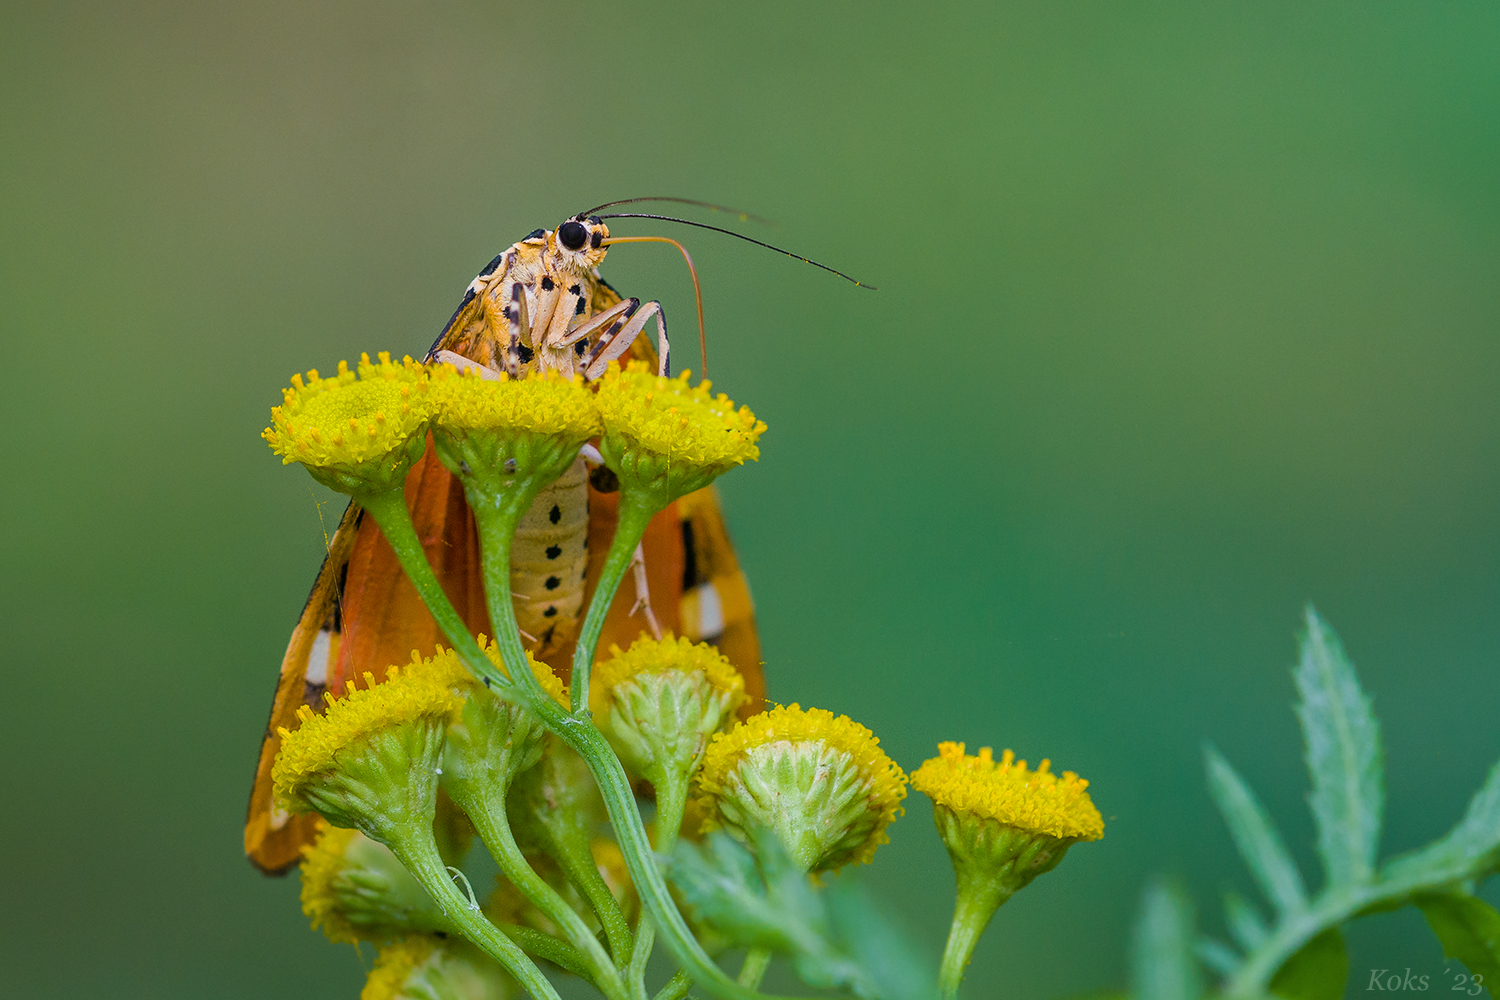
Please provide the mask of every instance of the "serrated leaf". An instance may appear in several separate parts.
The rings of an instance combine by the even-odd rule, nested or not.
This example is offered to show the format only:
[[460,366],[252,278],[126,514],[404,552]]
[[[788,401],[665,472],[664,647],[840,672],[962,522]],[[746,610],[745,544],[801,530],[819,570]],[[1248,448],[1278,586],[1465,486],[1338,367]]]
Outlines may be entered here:
[[1500,762],[1491,769],[1484,785],[1472,798],[1464,816],[1451,832],[1440,840],[1419,850],[1392,860],[1386,868],[1384,878],[1390,881],[1400,881],[1418,887],[1424,886],[1436,887],[1449,883],[1471,879],[1482,879],[1500,868]]
[[1338,928],[1330,928],[1312,939],[1283,964],[1271,980],[1268,988],[1271,993],[1286,1000],[1339,1000],[1343,997],[1348,976],[1349,960],[1346,945]]
[[1419,894],[1414,900],[1443,946],[1445,956],[1462,962],[1494,997],[1493,984],[1500,983],[1500,911],[1474,896],[1458,893]]
[[1284,915],[1302,912],[1307,904],[1304,882],[1270,817],[1249,786],[1217,751],[1210,745],[1204,749],[1210,791],[1247,866],[1268,900]]
[[1180,889],[1160,879],[1146,888],[1136,926],[1132,967],[1132,996],[1138,1000],[1198,1000],[1201,994],[1199,972],[1194,954],[1193,919],[1190,906]]
[[1317,827],[1319,852],[1331,887],[1368,883],[1373,876],[1383,808],[1383,758],[1378,722],[1338,639],[1310,606],[1306,613],[1306,628],[1301,638],[1301,659],[1293,674],[1301,699],[1297,709],[1306,742],[1306,759],[1313,784],[1308,798]]
[[1224,903],[1226,923],[1237,944],[1247,953],[1258,947],[1268,937],[1269,931],[1260,915],[1249,903],[1236,893],[1231,892],[1225,894]]

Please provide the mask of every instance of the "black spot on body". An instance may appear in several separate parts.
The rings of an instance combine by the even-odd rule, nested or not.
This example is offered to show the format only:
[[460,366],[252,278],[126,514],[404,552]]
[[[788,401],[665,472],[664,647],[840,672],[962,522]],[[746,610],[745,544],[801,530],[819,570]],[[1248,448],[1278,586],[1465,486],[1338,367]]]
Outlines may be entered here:
[[545,551],[546,556],[549,560],[558,558],[561,554],[562,551],[560,546],[554,545],[548,547]]
[[583,298],[579,298],[576,304],[575,311],[575,315],[582,315],[587,307],[587,303]]
[[550,276],[544,275],[541,282],[541,288],[546,291],[554,290],[555,284]]
[[561,521],[561,511],[559,505],[554,505],[551,509],[548,516],[551,523],[555,525]]
[[479,272],[479,277],[486,277],[494,273],[503,259],[504,255],[500,253]]
[[549,605],[543,613],[543,617],[554,617],[558,614],[556,607]]
[[517,345],[517,350],[521,363],[529,363],[534,356],[533,350],[523,345]]
[[542,635],[539,640],[539,645],[543,647],[547,646],[551,641],[555,631],[555,626],[548,628]]
[[581,285],[576,283],[568,288],[568,292],[573,295],[577,296],[581,295]]
[[587,348],[587,342],[584,340],[579,340],[574,346],[575,354],[581,357],[584,355]]
[[591,234],[590,241],[591,248],[597,249],[601,246],[602,240],[602,232],[596,230]]
[[617,475],[606,466],[600,465],[590,471],[589,480],[592,487],[600,493],[612,493],[619,491],[620,485]]
[[681,525],[684,553],[684,567],[682,581],[682,588],[685,592],[692,589],[700,583],[696,561],[695,540],[691,520],[682,520]]
[[549,590],[555,590],[561,583],[560,577],[550,576],[545,581],[544,586]]
[[532,231],[526,238],[526,240],[532,240],[545,238],[546,234],[546,229],[539,228]]

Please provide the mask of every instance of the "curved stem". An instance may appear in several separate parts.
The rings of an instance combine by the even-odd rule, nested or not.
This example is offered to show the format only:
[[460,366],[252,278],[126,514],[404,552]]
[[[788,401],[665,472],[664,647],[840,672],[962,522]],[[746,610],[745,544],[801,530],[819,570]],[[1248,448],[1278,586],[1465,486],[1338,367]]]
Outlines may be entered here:
[[617,527],[576,644],[571,675],[571,708],[575,714],[583,712],[588,704],[590,671],[599,638],[617,590],[633,560],[635,552],[651,519],[667,505],[656,506],[653,498],[627,488],[620,493]]
[[373,517],[423,602],[455,650],[470,668],[493,690],[504,693],[513,689],[508,679],[497,670],[483,652],[452,604],[435,575],[411,520],[402,489],[398,488],[388,493],[358,497],[359,504]]
[[680,1000],[691,990],[693,982],[690,976],[683,970],[679,969],[664,987],[656,995],[654,1000]]
[[753,989],[758,988],[760,982],[768,968],[772,956],[769,949],[761,948],[751,948],[747,953],[737,980],[740,985]]
[[609,955],[575,910],[531,868],[524,858],[504,817],[504,789],[497,789],[499,809],[494,803],[458,802],[471,820],[482,841],[502,872],[533,905],[559,929],[576,950],[586,978],[611,1000],[622,1000],[625,996],[625,987]]
[[955,996],[978,941],[996,910],[1010,895],[995,878],[966,878],[960,869],[955,910],[940,969],[939,984],[942,996],[947,1000]]
[[466,937],[498,962],[519,981],[535,1000],[561,1000],[554,988],[531,959],[508,937],[486,918],[454,885],[438,853],[429,829],[389,844],[394,854],[438,903],[447,919]]
[[[657,791],[657,853],[669,855],[675,846],[684,815],[688,781],[686,776],[658,774],[651,776]],[[654,946],[655,929],[649,917],[644,917],[638,926],[636,939],[628,970],[629,987],[634,1000],[646,1000],[644,977],[648,960]]]

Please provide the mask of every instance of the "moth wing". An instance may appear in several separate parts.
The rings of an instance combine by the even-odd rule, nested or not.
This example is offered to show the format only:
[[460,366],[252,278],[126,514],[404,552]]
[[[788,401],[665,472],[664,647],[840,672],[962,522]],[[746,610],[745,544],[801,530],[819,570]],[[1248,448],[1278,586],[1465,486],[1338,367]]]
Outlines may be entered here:
[[742,718],[761,711],[764,703],[765,683],[753,603],[746,577],[741,569],[728,533],[716,488],[710,486],[681,498],[675,505],[684,554],[677,612],[680,634],[694,640],[714,643],[744,677],[748,701],[740,712]]
[[[288,644],[282,663],[256,770],[244,834],[245,852],[256,866],[269,873],[280,873],[298,860],[301,846],[311,839],[314,817],[310,815],[289,816],[275,808],[272,796],[271,770],[281,743],[279,729],[297,727],[296,709],[307,703],[317,708],[329,662],[337,653],[340,631],[340,589],[361,520],[358,506],[350,502],[333,537],[310,594]],[[314,663],[309,682],[309,661]]]
[[[375,523],[351,503],[339,527],[287,649],[257,769],[245,830],[245,851],[255,865],[268,873],[281,873],[299,860],[301,847],[313,839],[313,819],[310,815],[288,816],[274,806],[270,771],[280,747],[279,728],[297,728],[296,710],[302,703],[321,711],[323,692],[341,697],[351,677],[383,679],[390,665],[408,662],[414,652],[430,657],[442,635]],[[427,452],[408,475],[404,491],[419,538],[446,592],[473,634],[491,632],[484,599],[476,530],[460,485],[438,461],[429,440]]]

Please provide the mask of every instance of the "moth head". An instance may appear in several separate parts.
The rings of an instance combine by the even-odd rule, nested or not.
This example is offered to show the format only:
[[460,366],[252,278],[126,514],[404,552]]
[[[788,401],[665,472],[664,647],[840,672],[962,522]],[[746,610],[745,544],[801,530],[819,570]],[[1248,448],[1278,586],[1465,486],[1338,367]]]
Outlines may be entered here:
[[587,270],[596,267],[604,258],[608,248],[603,244],[609,237],[608,227],[596,216],[586,217],[580,214],[563,222],[554,233],[555,245],[564,265],[579,270]]

